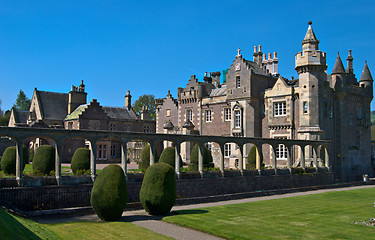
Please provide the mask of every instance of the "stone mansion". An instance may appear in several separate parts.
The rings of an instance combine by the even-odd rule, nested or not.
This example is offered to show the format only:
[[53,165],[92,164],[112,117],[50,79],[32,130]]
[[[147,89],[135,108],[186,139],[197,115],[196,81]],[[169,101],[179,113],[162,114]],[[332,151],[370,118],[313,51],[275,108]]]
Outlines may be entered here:
[[[295,54],[295,69],[298,73],[299,79],[287,79],[278,74],[278,60],[276,52],[263,55],[261,46],[255,47],[252,61],[244,59],[239,50],[228,70],[206,73],[201,83],[194,74],[188,81],[186,87],[177,89],[177,98],[172,97],[170,93],[164,98],[156,100],[157,110],[156,133],[178,133],[204,135],[233,136],[312,140],[330,140],[329,157],[334,160],[333,171],[344,179],[368,173],[372,175],[370,128],[370,103],[373,97],[373,80],[366,62],[359,80],[354,73],[351,49],[346,59],[346,70],[338,53],[331,75],[327,73],[326,53],[319,49],[319,42],[310,23],[302,43],[302,52]],[[243,159],[239,159],[237,144],[227,143],[224,148],[225,167],[236,168],[240,160],[245,164],[250,144],[245,145],[243,151]],[[294,168],[300,166],[300,157],[305,156],[308,165],[315,151],[308,145],[305,150],[294,146],[291,150],[291,154]],[[288,150],[285,146],[280,144],[275,152],[278,166],[286,166]],[[262,145],[263,163],[267,166],[271,165],[270,145]],[[189,153],[193,143],[184,143],[181,147],[181,157],[185,162],[189,162]],[[211,150],[216,166],[218,163],[220,149],[216,143],[206,143]],[[320,163],[324,162],[323,149],[319,149],[316,153]]]
[[[87,105],[87,94],[85,91],[85,86],[82,81],[78,87],[72,85],[70,93],[63,93],[46,91],[34,90],[29,111],[23,111],[12,109],[8,127],[29,127],[44,128],[93,130],[101,130],[131,132],[138,132],[155,133],[155,119],[150,121],[148,111],[145,107],[141,113],[141,118],[138,118],[131,107],[131,96],[129,90],[125,96],[125,103],[124,107],[115,107],[101,106],[95,98]],[[96,160],[104,162],[120,162],[121,158],[121,143],[114,139],[100,139],[96,145]],[[88,142],[83,139],[69,139],[62,143],[62,162],[70,162],[75,150],[80,147],[89,147]],[[133,141],[128,143],[128,160],[138,160],[143,146],[142,141]],[[45,138],[30,138],[28,143],[30,147],[35,149],[44,144],[54,145],[53,139]]]

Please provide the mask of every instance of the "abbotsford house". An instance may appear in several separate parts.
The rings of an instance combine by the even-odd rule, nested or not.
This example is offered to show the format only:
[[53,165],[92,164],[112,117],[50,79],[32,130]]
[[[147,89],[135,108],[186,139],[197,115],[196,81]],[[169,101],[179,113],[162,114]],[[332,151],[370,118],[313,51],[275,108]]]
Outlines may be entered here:
[[[298,74],[298,79],[286,79],[278,73],[278,61],[277,52],[264,54],[260,45],[254,47],[253,61],[243,58],[239,48],[232,64],[226,70],[206,73],[201,83],[193,74],[184,88],[179,86],[176,99],[168,92],[166,98],[156,100],[157,113],[156,128],[157,133],[208,135],[310,140],[330,140],[329,156],[335,163],[333,171],[342,177],[357,176],[365,173],[372,174],[370,127],[370,103],[373,97],[373,79],[366,61],[364,65],[359,81],[354,73],[352,51],[348,50],[346,69],[338,53],[331,73],[327,74],[326,53],[319,49],[319,42],[309,21],[308,29],[302,42],[302,51],[295,55],[295,69]],[[291,152],[281,143],[273,154],[270,145],[262,144],[263,163],[266,167],[271,165],[272,154],[276,155],[277,165],[286,167],[287,155],[291,155],[293,167],[301,166],[301,158],[306,158],[306,167],[313,163],[313,154],[317,154],[318,164],[324,165],[324,148],[314,151],[310,145],[306,149],[296,146],[291,147]],[[227,143],[224,147],[224,163],[226,168],[236,168],[242,160],[244,167],[251,144],[245,144],[242,156],[236,143]],[[211,150],[215,165],[219,164],[221,150],[218,144],[209,142],[205,145]],[[193,143],[182,143],[181,148],[181,157],[185,162],[189,162],[189,154]],[[165,141],[165,145],[172,144]]]
[[[87,94],[82,80],[78,87],[72,85],[70,93],[63,93],[34,90],[29,111],[23,111],[12,109],[8,127],[27,127],[44,128],[98,130],[140,132],[155,132],[155,120],[150,120],[148,110],[143,108],[140,120],[132,109],[130,90],[125,96],[125,103],[124,107],[113,107],[101,106],[95,98],[87,105]],[[102,139],[96,143],[96,158],[97,162],[121,162],[121,143],[115,140],[109,139]],[[88,142],[83,139],[69,139],[62,143],[62,162],[70,162],[75,150],[80,147],[88,147]],[[144,144],[140,141],[128,142],[128,160],[135,160],[139,159],[141,150]],[[39,146],[45,144],[53,145],[53,140],[46,138],[29,139],[29,147],[35,149]]]

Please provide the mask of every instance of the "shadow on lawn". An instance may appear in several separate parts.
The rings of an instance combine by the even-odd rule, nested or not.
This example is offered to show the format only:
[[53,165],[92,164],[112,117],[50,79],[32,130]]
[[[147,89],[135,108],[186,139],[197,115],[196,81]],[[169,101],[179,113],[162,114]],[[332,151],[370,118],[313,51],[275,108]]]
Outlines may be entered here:
[[139,221],[156,220],[162,220],[164,217],[169,216],[178,215],[195,214],[199,214],[208,213],[208,211],[206,210],[181,210],[179,211],[173,211],[168,214],[169,215],[163,216],[144,215],[138,215],[124,216],[118,221],[131,222]]

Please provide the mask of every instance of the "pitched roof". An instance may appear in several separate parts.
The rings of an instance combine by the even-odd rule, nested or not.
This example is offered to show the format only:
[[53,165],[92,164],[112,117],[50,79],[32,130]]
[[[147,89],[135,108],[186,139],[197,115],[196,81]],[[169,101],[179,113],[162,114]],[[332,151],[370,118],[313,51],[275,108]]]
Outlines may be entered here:
[[212,89],[210,94],[208,95],[211,97],[225,96],[226,94],[226,87],[224,87],[220,88]]
[[265,76],[270,75],[262,69],[258,64],[252,61],[246,60],[245,61],[246,63],[253,72],[260,75],[267,75]]
[[310,42],[319,42],[311,26],[312,22],[310,20],[309,22],[309,26],[304,39],[302,42],[302,44]]
[[109,117],[113,119],[121,119],[125,120],[132,119],[138,119],[134,112],[131,110],[126,109],[128,108],[116,107],[110,107],[102,106],[103,109],[107,115]]
[[341,59],[339,53],[338,53],[335,64],[332,71],[332,74],[345,73],[345,70]]
[[43,118],[45,119],[54,120],[62,120],[66,117],[68,110],[68,103],[69,95],[65,93],[61,93],[42,91],[37,90],[37,95],[39,102]]
[[67,115],[65,119],[63,120],[71,120],[79,118],[79,115],[81,115],[81,113],[85,111],[85,110],[88,106],[88,104],[83,104],[85,105],[81,105],[76,108],[71,114]]
[[18,110],[14,108],[13,109],[15,121],[15,123],[25,123],[26,125],[28,117],[29,113],[28,111]]
[[360,81],[373,80],[373,79],[370,72],[370,71],[368,67],[367,62],[366,60],[365,65],[360,78]]

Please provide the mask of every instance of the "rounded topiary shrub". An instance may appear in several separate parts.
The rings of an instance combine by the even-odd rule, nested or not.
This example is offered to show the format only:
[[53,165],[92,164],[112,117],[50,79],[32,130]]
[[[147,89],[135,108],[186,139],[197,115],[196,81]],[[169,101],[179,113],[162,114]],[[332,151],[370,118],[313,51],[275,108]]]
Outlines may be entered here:
[[48,174],[55,169],[55,149],[53,146],[47,145],[41,145],[35,152],[33,162],[33,170],[35,173],[39,173],[44,175]]
[[33,148],[29,148],[28,154],[28,158],[29,162],[32,162],[33,161],[34,153],[34,148],[32,147]]
[[90,149],[86,148],[78,148],[75,152],[72,158],[71,164],[71,168],[74,174],[77,175],[77,173],[82,173],[90,169]]
[[100,219],[107,221],[113,221],[118,220],[121,216],[125,208],[128,198],[126,179],[122,168],[117,165],[112,164],[104,168],[98,175],[93,185],[90,202],[92,207]]
[[[198,159],[199,145],[197,144],[195,144],[192,149],[191,151],[190,158],[190,165],[189,165],[192,169],[194,171],[198,171]],[[203,148],[203,155],[202,153],[203,159],[203,167],[206,168],[214,167],[213,160],[211,153],[211,152],[205,145]]]
[[[141,160],[138,164],[138,168],[142,171],[145,172],[150,165],[150,145],[145,145],[142,149],[141,156]],[[155,164],[158,160],[158,157],[156,153],[155,154]]]
[[[174,168],[175,168],[175,147],[168,147],[164,149],[160,156],[159,162],[165,163],[168,164]],[[182,167],[183,163],[180,157],[180,167]]]
[[[16,174],[16,146],[13,146],[6,148],[1,159],[1,165],[2,171],[6,174]],[[24,169],[27,162],[28,164],[28,150],[26,146],[23,146],[23,155],[22,160],[23,158],[22,165],[22,172]]]
[[[249,151],[247,158],[247,169],[252,169],[256,168],[256,146],[252,146]],[[260,159],[261,164],[262,163],[262,159]]]
[[143,207],[149,214],[156,215],[165,215],[170,212],[171,208],[174,206],[176,198],[176,185],[175,174],[174,170],[170,165],[163,163],[157,163],[150,166],[145,173],[140,192],[140,199]]

